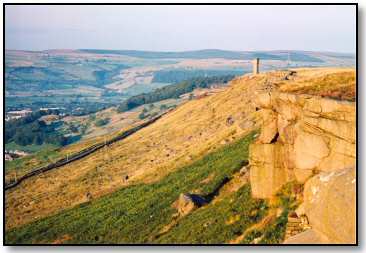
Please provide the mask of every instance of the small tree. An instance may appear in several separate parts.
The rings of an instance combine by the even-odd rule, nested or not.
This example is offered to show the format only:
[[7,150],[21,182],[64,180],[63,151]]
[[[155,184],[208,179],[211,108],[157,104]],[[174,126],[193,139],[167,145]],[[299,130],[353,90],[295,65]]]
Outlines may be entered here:
[[90,122],[91,121],[94,121],[96,119],[96,115],[95,114],[91,114],[89,117]]
[[110,119],[108,118],[104,118],[106,119],[100,119],[95,122],[95,126],[99,127],[104,125],[108,124]]

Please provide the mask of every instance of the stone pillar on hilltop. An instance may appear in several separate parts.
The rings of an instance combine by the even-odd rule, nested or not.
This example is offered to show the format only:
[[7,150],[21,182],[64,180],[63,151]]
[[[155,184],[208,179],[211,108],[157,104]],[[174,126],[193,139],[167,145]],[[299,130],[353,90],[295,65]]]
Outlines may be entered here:
[[254,75],[259,74],[259,58],[255,58],[252,62],[253,66],[253,73]]

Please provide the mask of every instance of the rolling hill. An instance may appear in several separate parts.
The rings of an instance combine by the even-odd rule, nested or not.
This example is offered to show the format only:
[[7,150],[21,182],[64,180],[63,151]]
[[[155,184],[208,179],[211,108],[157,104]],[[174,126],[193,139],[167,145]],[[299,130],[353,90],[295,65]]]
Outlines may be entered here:
[[312,66],[355,66],[355,56],[351,54],[299,51],[232,51],[211,49],[207,50],[176,52],[161,52],[117,50],[81,49],[79,50],[56,50],[34,51],[5,50],[5,90],[7,111],[27,107],[33,108],[48,107],[70,107],[74,109],[80,107],[89,107],[99,105],[100,108],[117,104],[130,97],[175,83],[196,77],[209,76],[218,76],[232,74],[239,76],[251,71],[251,60],[257,57],[261,58],[261,65],[263,70],[283,69],[288,67],[288,59],[291,59],[291,67]]

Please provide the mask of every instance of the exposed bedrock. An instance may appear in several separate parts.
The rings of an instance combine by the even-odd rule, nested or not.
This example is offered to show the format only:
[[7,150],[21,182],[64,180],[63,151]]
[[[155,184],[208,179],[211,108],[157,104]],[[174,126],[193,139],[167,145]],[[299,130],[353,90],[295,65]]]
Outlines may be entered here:
[[354,102],[340,101],[309,95],[299,95],[275,92],[267,93],[258,94],[256,106],[260,108],[258,112],[258,119],[261,123],[261,133],[256,142],[250,146],[249,160],[251,169],[250,178],[253,196],[259,198],[271,198],[287,182],[295,180],[305,185],[304,196],[305,213],[309,220],[311,227],[311,231],[306,231],[306,234],[287,239],[285,243],[309,243],[318,243],[313,238],[318,238],[319,243],[325,242],[336,243],[355,243],[355,176],[356,154],[356,114]]

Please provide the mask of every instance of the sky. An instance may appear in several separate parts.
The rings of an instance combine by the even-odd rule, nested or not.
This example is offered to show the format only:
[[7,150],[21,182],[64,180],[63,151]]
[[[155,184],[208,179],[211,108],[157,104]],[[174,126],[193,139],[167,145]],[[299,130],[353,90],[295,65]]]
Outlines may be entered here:
[[56,49],[117,49],[163,51],[178,51],[208,49],[216,49],[246,51],[259,50],[301,50],[342,52],[355,53],[356,47],[356,13],[355,6],[347,5],[261,5],[229,5],[169,6],[165,5],[135,6],[128,5],[111,6],[63,5],[7,5],[5,9],[5,49],[37,50]]

